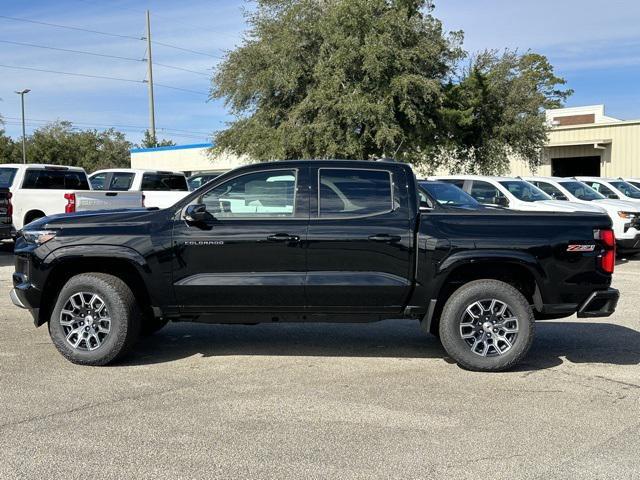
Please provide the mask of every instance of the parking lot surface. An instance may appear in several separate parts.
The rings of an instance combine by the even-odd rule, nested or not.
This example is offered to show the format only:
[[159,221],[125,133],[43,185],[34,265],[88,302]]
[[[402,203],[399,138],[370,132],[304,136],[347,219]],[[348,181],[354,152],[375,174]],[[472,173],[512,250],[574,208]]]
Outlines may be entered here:
[[108,479],[139,478],[173,479],[186,478],[355,478],[450,478],[532,479],[537,478],[640,479],[640,260],[619,262],[613,284],[622,294],[616,315],[602,319],[567,319],[538,323],[537,338],[527,359],[513,372],[491,374],[466,372],[450,362],[436,338],[422,334],[416,322],[400,320],[368,324],[281,324],[250,326],[171,324],[154,336],[140,341],[133,354],[114,366],[98,368],[74,366],[58,354],[50,341],[46,327],[35,329],[28,313],[13,306],[9,299],[13,258],[7,244],[0,250],[0,479],[24,478]]

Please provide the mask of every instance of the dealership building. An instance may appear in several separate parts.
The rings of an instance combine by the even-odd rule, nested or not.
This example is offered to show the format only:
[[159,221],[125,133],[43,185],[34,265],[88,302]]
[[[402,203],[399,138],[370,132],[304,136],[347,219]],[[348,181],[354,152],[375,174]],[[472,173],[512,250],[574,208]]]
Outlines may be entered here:
[[[545,114],[551,127],[546,144],[542,153],[542,163],[535,173],[539,175],[570,176],[640,177],[640,120],[622,120],[605,115],[604,105],[587,106],[549,110]],[[511,159],[511,175],[528,175],[532,174],[525,162],[517,159]]]
[[[548,110],[545,115],[551,128],[542,155],[542,163],[534,174],[549,176],[579,176],[640,177],[640,120],[622,120],[605,115],[604,105],[587,106]],[[137,149],[131,150],[131,168],[144,168],[161,170],[184,171],[188,173],[206,171],[225,171],[250,162],[249,158],[226,154],[214,155],[210,153],[211,143],[201,144]],[[514,176],[532,174],[526,162],[513,158],[510,163],[510,174]]]

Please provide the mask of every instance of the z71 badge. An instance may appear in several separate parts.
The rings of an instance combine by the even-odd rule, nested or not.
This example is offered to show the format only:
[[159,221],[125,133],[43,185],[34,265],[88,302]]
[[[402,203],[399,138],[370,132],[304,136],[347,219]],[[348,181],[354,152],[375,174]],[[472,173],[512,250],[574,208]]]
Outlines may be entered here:
[[569,252],[591,252],[595,250],[595,245],[593,244],[589,245],[585,244],[570,244],[567,248],[568,253]]

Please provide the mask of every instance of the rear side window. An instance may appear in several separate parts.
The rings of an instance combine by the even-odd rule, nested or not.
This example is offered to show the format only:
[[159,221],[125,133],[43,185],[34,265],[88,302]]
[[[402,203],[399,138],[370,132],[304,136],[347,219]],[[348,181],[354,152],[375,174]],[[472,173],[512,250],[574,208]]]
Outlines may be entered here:
[[122,172],[114,172],[112,176],[110,183],[109,190],[116,191],[127,191],[131,188],[134,177],[134,173]]
[[99,174],[94,175],[90,178],[90,182],[93,190],[104,190],[107,173],[101,173]]
[[470,193],[473,198],[474,198],[479,202],[484,204],[501,205],[506,201],[506,197],[498,188],[487,182],[474,180],[472,186]]
[[141,190],[146,191],[188,191],[188,187],[186,179],[183,175],[155,173],[144,173],[142,179]]
[[0,168],[0,188],[9,188],[12,186],[17,170],[18,169],[12,168]]
[[562,191],[553,185],[545,182],[531,181],[531,183],[550,196],[554,199],[559,200],[568,200],[568,198],[562,192]]
[[22,187],[24,189],[56,189],[60,190],[64,189],[79,190],[90,190],[89,183],[86,174],[81,171],[70,171],[47,169],[27,169]]
[[392,211],[394,206],[391,173],[385,170],[333,169],[323,169],[319,169],[318,213],[320,217],[343,217],[373,215]]

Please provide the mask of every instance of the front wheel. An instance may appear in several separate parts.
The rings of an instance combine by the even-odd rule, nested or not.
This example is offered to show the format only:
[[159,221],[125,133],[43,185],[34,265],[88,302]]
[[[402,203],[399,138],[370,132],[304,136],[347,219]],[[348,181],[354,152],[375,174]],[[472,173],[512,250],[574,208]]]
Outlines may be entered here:
[[440,338],[446,351],[461,367],[476,371],[501,371],[513,367],[527,354],[534,337],[535,321],[532,309],[527,300],[517,289],[501,281],[484,279],[470,282],[454,292],[446,303],[441,316],[439,328]]
[[100,273],[87,273],[74,276],[61,289],[49,323],[49,330],[53,343],[62,355],[73,363],[88,365],[105,365],[116,360],[129,350],[137,338],[140,330],[141,318],[133,293],[126,283],[114,276]]

